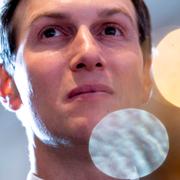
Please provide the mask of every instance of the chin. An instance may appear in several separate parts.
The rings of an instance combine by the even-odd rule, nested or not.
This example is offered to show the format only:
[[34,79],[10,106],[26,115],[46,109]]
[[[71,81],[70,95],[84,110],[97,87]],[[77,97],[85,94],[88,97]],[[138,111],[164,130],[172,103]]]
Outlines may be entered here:
[[97,124],[99,123],[102,118],[102,116],[96,116],[93,115],[84,117],[83,116],[74,118],[71,120],[69,121],[71,122],[69,126],[67,131],[65,132],[68,132],[69,136],[72,141],[73,144],[86,145],[90,142],[89,141],[92,131]]

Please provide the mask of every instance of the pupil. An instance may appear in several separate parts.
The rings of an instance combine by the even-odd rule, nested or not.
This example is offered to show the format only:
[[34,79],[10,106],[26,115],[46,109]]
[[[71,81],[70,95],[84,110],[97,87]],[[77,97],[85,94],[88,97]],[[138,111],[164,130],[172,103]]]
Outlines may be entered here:
[[56,33],[54,29],[52,28],[47,29],[44,33],[45,37],[47,37],[47,38],[55,36],[55,32]]
[[116,33],[116,31],[114,27],[107,27],[105,30],[105,34],[108,35],[115,35]]

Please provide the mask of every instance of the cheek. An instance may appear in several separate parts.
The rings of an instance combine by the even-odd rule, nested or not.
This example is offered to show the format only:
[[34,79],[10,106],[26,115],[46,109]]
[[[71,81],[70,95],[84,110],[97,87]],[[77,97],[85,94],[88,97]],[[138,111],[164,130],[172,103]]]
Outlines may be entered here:
[[112,61],[111,62],[111,68],[112,66],[111,72],[114,86],[118,94],[121,96],[128,98],[126,95],[128,91],[129,97],[129,98],[141,94],[143,91],[143,59],[141,53],[137,53],[137,54],[133,52],[127,52],[125,53],[121,53]]
[[137,54],[130,52],[126,52],[128,53],[123,53],[118,56],[117,55],[111,63],[112,65],[112,71],[115,75],[117,77],[123,77],[123,79],[129,79],[131,76],[132,80],[134,79],[139,79],[136,77],[140,77],[142,75],[143,71],[143,59],[141,54]]
[[37,101],[36,97],[40,97],[37,99],[42,103],[41,101],[53,101],[61,87],[60,86],[63,80],[64,76],[65,67],[67,66],[63,58],[60,54],[49,52],[34,52],[24,51],[23,61],[24,65],[20,64],[18,69],[22,69],[23,72],[19,75],[18,76],[24,77],[23,73],[27,75],[26,76],[23,82],[27,84],[27,88],[31,89],[31,98],[35,99]]
[[140,75],[143,71],[143,56],[141,48],[138,40],[134,40],[134,41],[127,43],[124,44],[117,48],[110,48],[103,51],[106,52],[105,58],[106,57],[108,65],[111,69],[112,73],[119,77],[123,76],[123,80],[125,78],[136,76],[134,78]]

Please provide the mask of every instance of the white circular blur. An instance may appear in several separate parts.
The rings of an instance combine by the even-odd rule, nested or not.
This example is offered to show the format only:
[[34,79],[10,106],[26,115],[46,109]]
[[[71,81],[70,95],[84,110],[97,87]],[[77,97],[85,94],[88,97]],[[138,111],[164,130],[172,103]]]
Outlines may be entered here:
[[124,179],[137,179],[145,176],[150,174],[159,167],[165,160],[167,156],[169,148],[169,141],[167,132],[165,128],[161,122],[153,115],[145,111],[137,109],[124,109],[111,113],[101,120],[93,130],[90,138],[89,145],[89,151],[93,162],[96,167],[101,171],[107,175],[115,178]]
[[158,89],[163,97],[169,102],[178,107],[180,107],[180,73],[179,69],[180,65],[180,29],[176,29],[166,35],[161,41],[158,45],[156,49],[157,53],[153,60],[152,68],[153,72],[154,80]]

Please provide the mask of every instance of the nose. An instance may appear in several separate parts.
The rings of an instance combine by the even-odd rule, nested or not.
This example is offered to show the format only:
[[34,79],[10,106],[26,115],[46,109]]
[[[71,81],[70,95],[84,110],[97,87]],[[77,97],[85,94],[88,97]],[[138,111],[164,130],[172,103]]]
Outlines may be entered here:
[[74,40],[72,43],[72,45],[71,49],[75,52],[73,56],[70,61],[70,69],[73,71],[80,71],[84,70],[88,71],[92,71],[96,69],[100,70],[104,69],[105,65],[105,61],[102,56],[100,50],[100,48],[95,40],[93,36],[89,30],[86,26],[81,26],[78,31]]

